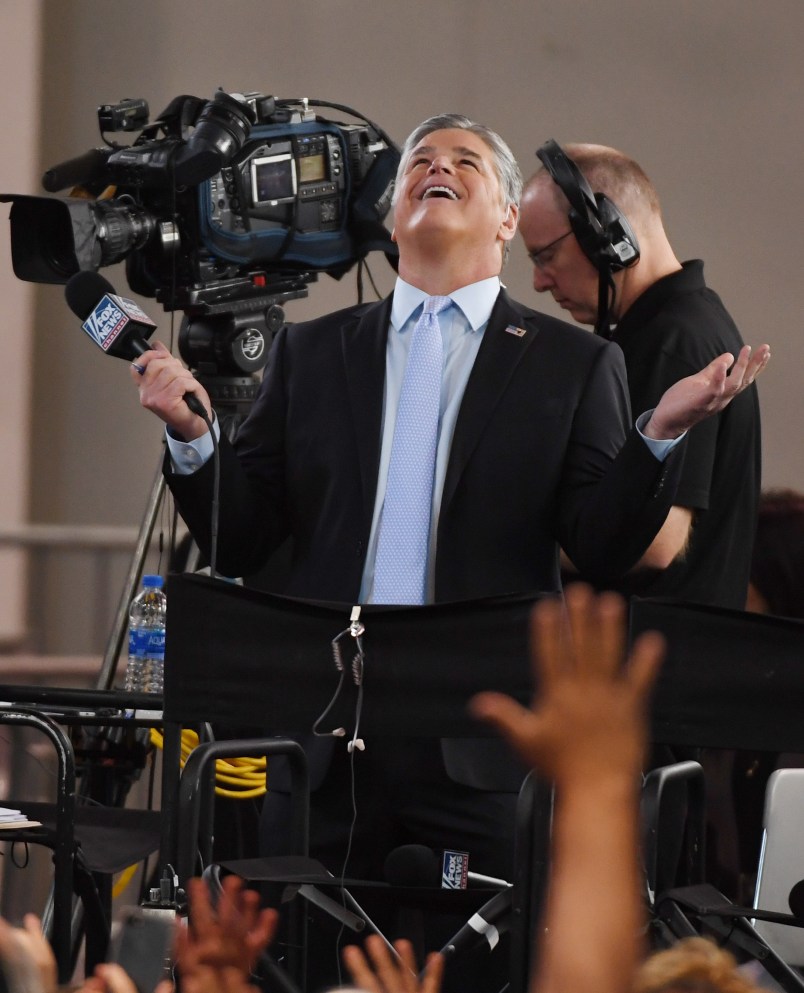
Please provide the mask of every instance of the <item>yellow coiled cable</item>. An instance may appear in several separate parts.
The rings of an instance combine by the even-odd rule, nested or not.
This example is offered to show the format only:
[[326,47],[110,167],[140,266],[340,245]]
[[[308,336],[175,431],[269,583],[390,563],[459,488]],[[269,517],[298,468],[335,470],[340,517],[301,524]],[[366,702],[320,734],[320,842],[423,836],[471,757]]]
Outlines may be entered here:
[[[227,759],[217,759],[215,763],[215,795],[236,799],[249,799],[263,796],[266,791],[266,758],[262,757],[238,757]],[[199,744],[198,734],[190,729],[183,729],[181,737],[181,751],[180,764],[183,768],[190,754]],[[165,744],[162,733],[155,728],[150,728],[151,743],[161,750]]]
[[[240,800],[260,797],[266,793],[266,760],[264,756],[252,758],[244,757],[226,759],[217,759],[215,763],[215,795]],[[183,729],[181,739],[181,749],[180,764],[183,768],[190,754],[199,745],[199,735],[191,729]],[[136,872],[137,865],[132,865],[123,871],[113,886],[112,897],[117,898],[126,888]],[[164,741],[162,733],[155,728],[150,728],[150,741],[157,748],[163,751]]]

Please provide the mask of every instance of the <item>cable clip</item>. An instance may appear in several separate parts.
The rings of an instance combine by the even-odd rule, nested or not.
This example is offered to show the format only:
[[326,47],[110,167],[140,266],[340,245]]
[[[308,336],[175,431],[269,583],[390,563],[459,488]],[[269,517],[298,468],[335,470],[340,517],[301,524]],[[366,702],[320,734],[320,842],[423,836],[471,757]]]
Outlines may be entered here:
[[356,605],[352,607],[350,618],[349,634],[353,637],[358,638],[365,633],[365,627],[360,621],[361,605]]

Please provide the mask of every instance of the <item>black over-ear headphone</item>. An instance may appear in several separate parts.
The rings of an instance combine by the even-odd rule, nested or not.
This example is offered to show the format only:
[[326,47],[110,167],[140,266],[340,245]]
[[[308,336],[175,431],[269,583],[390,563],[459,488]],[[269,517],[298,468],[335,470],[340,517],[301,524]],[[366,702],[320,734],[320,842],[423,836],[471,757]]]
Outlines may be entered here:
[[555,140],[549,139],[537,150],[536,154],[570,203],[569,221],[573,232],[582,250],[601,274],[609,274],[633,265],[638,261],[640,253],[637,239],[627,219],[613,202],[602,193],[594,194],[579,168],[564,152]]

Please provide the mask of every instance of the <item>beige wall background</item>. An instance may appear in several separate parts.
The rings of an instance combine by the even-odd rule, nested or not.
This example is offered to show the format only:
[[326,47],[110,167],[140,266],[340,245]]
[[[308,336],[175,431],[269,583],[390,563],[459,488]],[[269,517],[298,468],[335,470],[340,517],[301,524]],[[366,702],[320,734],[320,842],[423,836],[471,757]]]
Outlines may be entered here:
[[[459,110],[496,128],[507,138],[527,175],[535,165],[534,150],[546,137],[617,145],[639,159],[659,188],[671,240],[681,258],[703,257],[709,282],[722,296],[749,342],[770,341],[774,358],[760,385],[764,423],[765,485],[804,488],[801,428],[804,417],[801,261],[804,253],[801,199],[804,5],[798,0],[738,4],[728,0],[680,0],[659,4],[638,0],[531,2],[336,0],[227,0],[1,0],[2,189],[36,193],[43,168],[98,145],[96,105],[136,95],[148,99],[153,117],[181,92],[210,97],[216,87],[320,98],[352,105],[400,140],[424,117],[445,110]],[[160,452],[160,425],[140,408],[125,364],[107,359],[86,340],[58,287],[23,287],[10,272],[7,231],[0,239],[0,307],[4,376],[0,407],[5,467],[0,514],[9,519],[65,523],[137,524],[142,515]],[[338,284],[325,275],[305,300],[288,306],[292,321],[348,304],[357,296],[351,275]],[[528,263],[519,243],[504,277],[514,295],[534,304]],[[371,266],[383,292],[392,284],[387,264],[379,259]],[[146,306],[168,338],[172,319],[151,301]],[[104,274],[122,290],[123,271],[109,270]]]

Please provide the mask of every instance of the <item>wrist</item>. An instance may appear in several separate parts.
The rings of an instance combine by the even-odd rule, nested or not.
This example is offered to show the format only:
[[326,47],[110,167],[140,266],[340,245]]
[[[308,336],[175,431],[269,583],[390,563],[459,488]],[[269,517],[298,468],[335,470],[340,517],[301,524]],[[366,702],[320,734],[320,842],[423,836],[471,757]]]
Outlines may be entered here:
[[654,412],[645,424],[641,428],[643,434],[652,440],[659,441],[671,441],[675,440],[683,435],[686,429],[682,427],[674,428],[673,426],[662,423],[661,418],[657,418]]
[[575,805],[588,805],[599,808],[602,804],[629,801],[639,794],[642,775],[642,763],[638,762],[630,768],[596,770],[592,769],[570,775],[557,777],[555,784],[556,795],[563,803]]

